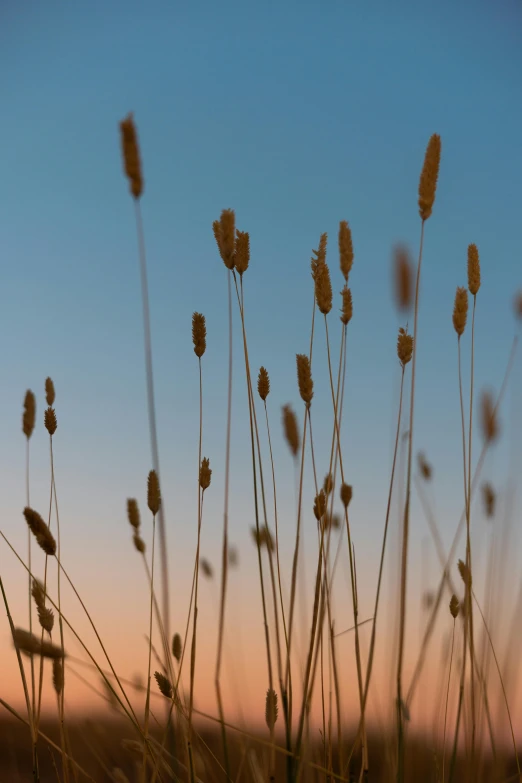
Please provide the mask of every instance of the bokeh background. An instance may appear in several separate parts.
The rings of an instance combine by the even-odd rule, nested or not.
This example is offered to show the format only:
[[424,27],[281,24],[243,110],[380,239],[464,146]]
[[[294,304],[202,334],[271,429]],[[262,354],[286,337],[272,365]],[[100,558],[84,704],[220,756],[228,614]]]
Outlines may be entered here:
[[[30,504],[47,517],[50,491],[49,438],[43,426],[45,377],[55,380],[58,429],[53,441],[64,565],[89,608],[116,668],[124,676],[147,675],[148,583],[126,519],[126,498],[138,498],[149,554],[152,528],[146,508],[146,477],[152,466],[147,418],[140,283],[133,204],[123,172],[118,123],[132,109],[139,135],[145,184],[142,206],[147,251],[161,476],[169,546],[172,629],[184,632],[196,542],[198,433],[198,364],[191,341],[191,314],[197,310],[207,316],[207,351],[203,359],[204,428],[202,453],[210,458],[213,482],[205,497],[201,553],[215,566],[214,581],[201,581],[196,707],[216,715],[214,677],[223,511],[227,378],[227,274],[216,247],[211,225],[225,207],[235,209],[237,227],[250,233],[251,263],[244,279],[249,348],[253,371],[265,364],[272,382],[268,405],[276,468],[283,576],[288,592],[296,517],[295,470],[281,429],[281,406],[290,401],[303,421],[295,374],[295,353],[308,353],[313,299],[310,258],[325,231],[335,299],[330,319],[334,358],[338,356],[341,277],[336,244],[339,220],[349,220],[356,257],[350,279],[355,311],[348,332],[348,363],[342,435],[346,478],[354,486],[351,520],[357,560],[361,620],[372,616],[401,380],[395,345],[400,320],[392,297],[392,246],[403,241],[417,257],[420,232],[416,190],[429,135],[441,134],[442,156],[436,204],[426,227],[419,323],[415,450],[423,449],[435,472],[428,492],[447,550],[463,509],[462,468],[456,337],[451,320],[455,287],[466,284],[467,244],[477,243],[483,268],[476,318],[476,389],[500,389],[514,333],[513,296],[522,283],[520,216],[522,105],[520,100],[522,7],[515,0],[424,3],[341,0],[265,2],[100,2],[65,5],[52,1],[2,4],[0,31],[2,175],[0,316],[2,320],[1,447],[1,529],[24,559],[26,555],[25,439],[21,430],[22,402],[28,387],[37,395],[38,424],[31,440]],[[224,691],[229,719],[262,722],[267,679],[256,551],[249,532],[254,520],[247,398],[238,312],[235,302],[230,537],[240,563],[230,574],[226,621]],[[519,530],[508,523],[519,518],[521,359],[517,359],[502,409],[502,439],[487,457],[484,473],[500,492],[495,523],[486,523],[480,502],[473,507],[476,583],[482,596],[488,552],[495,545],[499,564],[494,634],[501,658],[520,655],[521,625],[514,622],[520,586]],[[414,491],[411,530],[406,670],[408,683],[426,617],[422,607],[424,592],[438,585],[439,568],[425,518]],[[385,722],[390,710],[399,553],[397,499],[395,494],[370,712]],[[327,472],[332,424],[324,335],[319,321],[314,352],[314,438],[320,478]],[[15,624],[27,627],[26,574],[3,540],[0,567]],[[422,726],[436,694],[440,658],[453,624],[445,611],[411,720]],[[23,711],[23,691],[4,610],[0,623],[0,691],[3,699]],[[305,471],[304,554],[306,591],[310,610],[316,547],[312,476],[308,451]],[[345,720],[358,715],[352,635],[339,636]],[[334,593],[337,630],[353,624],[345,542]],[[107,708],[72,672],[66,684],[66,712]],[[103,656],[71,590],[64,586],[63,610],[101,662]],[[510,700],[521,740],[522,706],[515,670],[510,671]],[[468,399],[470,327],[462,338],[465,392]],[[46,709],[55,710],[49,669],[43,690]],[[72,656],[85,657],[69,633],[65,645]],[[35,574],[43,576],[40,552],[33,559]],[[75,669],[99,688],[91,673],[78,664]],[[370,623],[361,631],[365,652],[370,638]],[[501,701],[497,720],[507,726]],[[483,441],[476,435],[474,462]]]

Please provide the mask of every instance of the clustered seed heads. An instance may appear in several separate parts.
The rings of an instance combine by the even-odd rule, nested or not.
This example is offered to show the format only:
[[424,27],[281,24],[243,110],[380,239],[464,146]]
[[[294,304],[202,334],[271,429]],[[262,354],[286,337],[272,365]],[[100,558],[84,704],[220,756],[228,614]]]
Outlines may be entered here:
[[135,199],[139,198],[143,191],[143,182],[139,149],[136,130],[131,112],[127,116],[120,124],[121,142],[124,166],[125,172],[129,180],[130,190]]
[[192,316],[192,338],[194,347],[194,351],[197,357],[201,358],[206,349],[206,329],[205,316],[200,313],[194,312]]
[[345,326],[348,324],[352,317],[353,313],[353,306],[351,290],[345,285],[341,293],[343,301],[342,309],[340,319]]
[[155,470],[150,470],[148,477],[148,506],[153,515],[157,514],[159,510],[161,502],[159,480]]
[[435,198],[440,162],[441,150],[441,137],[437,134],[433,134],[430,139],[426,150],[424,163],[420,178],[418,203],[419,207],[419,213],[423,221],[428,219],[432,213],[432,210]]
[[308,408],[309,408],[313,397],[313,379],[312,381],[310,362],[308,356],[301,354],[297,354],[296,357],[298,384],[300,395]]
[[39,545],[47,555],[52,556],[56,554],[56,542],[48,527],[40,515],[36,511],[29,507],[25,507],[23,513],[27,523],[36,540]]
[[29,439],[34,429],[36,416],[36,401],[34,393],[30,390],[27,390],[24,401],[23,426],[23,432],[27,439]]
[[199,479],[200,488],[204,491],[210,486],[212,470],[209,467],[209,458],[203,458],[200,468]]
[[453,315],[453,322],[454,328],[459,338],[464,332],[467,320],[468,306],[468,292],[466,288],[462,287],[457,287],[455,297]]
[[397,342],[397,354],[403,370],[408,362],[409,363],[412,357],[413,349],[413,336],[407,333],[407,330],[401,327],[399,330]]
[[347,221],[341,221],[340,224],[338,238],[340,258],[340,268],[347,284],[349,275],[353,265],[354,253],[353,248],[351,231]]
[[467,273],[468,271],[468,284],[469,292],[475,297],[481,285],[480,264],[478,250],[476,244],[470,244],[468,248]]
[[286,440],[294,457],[296,457],[299,450],[300,439],[296,415],[289,404],[282,407],[283,417],[283,426]]
[[215,220],[213,223],[213,231],[220,255],[226,267],[230,270],[234,269],[235,259],[235,212],[231,209],[226,209],[222,211],[219,221]]
[[407,311],[410,307],[412,302],[413,278],[412,266],[407,248],[403,245],[397,245],[394,250],[394,273],[395,295],[398,308],[402,311]]
[[262,366],[259,371],[258,380],[258,392],[261,399],[265,402],[270,390],[270,383],[268,374],[266,369]]

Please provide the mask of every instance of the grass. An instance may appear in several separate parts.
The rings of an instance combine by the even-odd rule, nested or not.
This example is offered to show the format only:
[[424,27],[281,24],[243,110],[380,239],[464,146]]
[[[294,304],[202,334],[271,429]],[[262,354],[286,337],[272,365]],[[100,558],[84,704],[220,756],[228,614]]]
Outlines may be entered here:
[[[351,487],[343,459],[342,416],[347,374],[348,340],[354,305],[349,280],[354,258],[351,230],[346,220],[339,223],[339,267],[344,279],[339,322],[332,315],[334,301],[325,232],[311,260],[313,300],[309,354],[296,354],[297,385],[304,408],[303,432],[290,405],[283,406],[283,427],[298,482],[294,552],[290,572],[290,596],[283,595],[285,564],[280,557],[276,475],[272,450],[269,370],[261,366],[254,384],[247,339],[246,276],[250,261],[249,234],[236,228],[234,210],[225,209],[212,228],[227,279],[229,338],[224,510],[217,650],[214,683],[218,716],[204,714],[195,707],[194,692],[198,676],[198,623],[200,570],[208,578],[212,568],[200,555],[205,494],[211,484],[211,461],[203,455],[205,316],[194,312],[191,333],[199,372],[198,466],[193,479],[198,492],[197,542],[185,637],[170,634],[166,523],[161,492],[155,410],[145,236],[140,207],[143,185],[137,132],[131,114],[120,124],[124,166],[135,205],[142,292],[151,459],[147,498],[153,532],[150,560],[143,537],[137,500],[128,498],[127,509],[135,546],[144,563],[149,601],[147,677],[141,686],[117,673],[89,612],[62,563],[53,440],[58,424],[53,380],[46,378],[45,425],[49,435],[51,476],[48,521],[30,506],[30,441],[35,425],[36,397],[30,389],[25,395],[22,431],[27,440],[25,517],[28,525],[27,559],[17,553],[1,530],[0,535],[25,572],[29,605],[28,633],[13,620],[1,577],[0,586],[19,667],[27,715],[0,698],[6,717],[1,727],[0,774],[7,780],[155,783],[159,781],[349,781],[370,782],[522,781],[510,705],[511,698],[488,624],[495,610],[490,601],[493,553],[489,557],[485,612],[478,600],[472,556],[472,498],[477,491],[486,454],[499,435],[498,416],[518,347],[516,332],[498,399],[482,396],[482,450],[472,471],[475,338],[475,316],[480,280],[479,248],[468,245],[468,288],[457,287],[453,320],[457,338],[457,378],[461,411],[464,509],[450,552],[445,552],[427,487],[433,472],[423,453],[417,455],[418,474],[414,473],[415,396],[422,257],[437,190],[442,141],[435,133],[429,140],[419,182],[420,247],[415,271],[404,246],[395,249],[395,290],[398,310],[406,317],[413,312],[413,333],[401,325],[396,342],[401,379],[394,448],[372,618],[361,618],[357,574],[361,569],[350,521]],[[229,569],[236,558],[228,541],[233,338],[236,334],[242,345],[248,403],[255,525],[252,531],[257,553],[266,667],[258,676],[265,684],[265,729],[249,731],[228,721],[221,689]],[[395,724],[377,732],[367,714],[381,609],[382,581],[394,494],[400,495],[401,547],[393,705]],[[416,489],[429,526],[441,570],[439,588],[427,606],[428,616],[412,679],[406,688],[404,670],[412,489]],[[312,617],[300,666],[296,660],[296,607],[304,504],[306,459],[311,459],[317,544]],[[433,706],[433,736],[417,731],[410,714],[441,608],[445,614],[440,622],[451,630],[451,653],[440,663],[440,700]],[[349,694],[340,682],[344,663],[338,648],[333,593],[345,529],[353,626],[348,630],[353,640],[357,677]],[[77,665],[88,668],[104,685],[99,697],[111,705],[118,719],[86,722],[66,714],[64,697],[69,675],[79,676]],[[100,644],[105,660],[96,658],[61,609],[61,577],[70,584]],[[314,384],[325,384],[331,395],[331,440],[328,460],[317,454],[314,444]],[[473,297],[468,432],[462,378],[462,339],[467,321],[468,291]],[[57,720],[40,715],[45,657],[52,659]],[[491,718],[491,696],[500,692],[511,730],[512,749],[505,748]],[[486,516],[495,516],[495,490],[489,483],[481,485]],[[34,542],[45,552],[44,582],[36,582]],[[86,656],[78,661],[67,653],[66,633],[78,639]],[[465,524],[466,556],[458,564],[461,580],[455,582],[456,548]],[[327,376],[315,375],[314,341],[327,359]],[[334,367],[329,334],[340,327],[340,355]],[[358,720],[350,726],[343,716],[348,699],[358,704]],[[48,567],[57,570],[57,594],[54,600],[47,590]],[[156,521],[161,572],[161,603],[155,577]],[[475,606],[483,623],[481,657],[477,656]],[[360,628],[369,621],[372,628],[367,656],[362,644]],[[319,740],[311,717],[314,699],[320,702]],[[260,429],[266,430],[270,459],[261,450]],[[51,644],[55,616],[58,620],[59,644]],[[401,443],[405,443],[405,473],[399,469]],[[515,303],[515,314],[522,322],[522,299]],[[235,332],[233,319],[236,304],[241,327]],[[143,705],[143,715],[132,706],[131,695]],[[50,530],[54,500],[56,540]],[[495,661],[495,679],[489,673],[489,657]],[[34,634],[35,607],[41,629]]]

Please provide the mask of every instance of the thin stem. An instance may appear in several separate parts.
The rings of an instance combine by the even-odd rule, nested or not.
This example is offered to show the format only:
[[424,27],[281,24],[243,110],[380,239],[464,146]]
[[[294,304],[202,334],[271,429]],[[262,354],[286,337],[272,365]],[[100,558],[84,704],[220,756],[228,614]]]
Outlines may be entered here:
[[447,715],[451,674],[452,661],[454,648],[455,628],[455,620],[454,618],[452,637],[452,642],[450,659],[447,692],[446,696],[445,711],[444,725],[443,736],[443,748],[442,771],[442,783],[444,783],[445,779],[445,741],[446,735]]

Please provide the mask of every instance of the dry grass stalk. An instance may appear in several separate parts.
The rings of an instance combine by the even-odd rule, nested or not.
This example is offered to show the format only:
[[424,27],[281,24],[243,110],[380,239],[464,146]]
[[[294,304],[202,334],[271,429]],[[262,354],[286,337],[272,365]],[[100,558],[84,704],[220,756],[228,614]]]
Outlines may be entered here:
[[487,443],[494,441],[498,435],[499,429],[498,421],[492,397],[489,392],[483,392],[481,400],[481,422],[483,435]]
[[54,384],[51,378],[47,377],[45,382],[45,386],[46,400],[48,406],[52,406],[54,404],[55,396],[55,391]]
[[39,655],[46,658],[53,659],[62,659],[62,648],[54,645],[50,642],[42,641],[36,636],[27,631],[19,628],[15,628],[14,635],[14,640],[20,651],[28,654]]
[[433,471],[431,465],[427,461],[423,452],[419,452],[417,458],[419,470],[422,477],[426,480],[430,480],[432,476]]
[[346,510],[347,509],[351,501],[353,494],[353,488],[349,484],[343,483],[340,490],[340,494],[341,500]]
[[332,302],[333,296],[329,270],[328,266],[326,262],[322,262],[317,265],[315,276],[315,293],[317,305],[320,311],[323,315],[327,315],[330,311],[332,307]]
[[477,294],[481,284],[480,265],[478,250],[476,244],[470,244],[468,247],[467,271],[468,275],[468,288],[473,297]]
[[441,137],[437,134],[433,134],[428,143],[423,168],[421,174],[419,186],[419,197],[418,201],[419,209],[419,213],[423,221],[427,220],[431,216],[435,197],[440,163],[441,149]]
[[159,691],[167,698],[172,698],[173,688],[172,690],[172,685],[166,676],[159,672],[155,671],[154,675],[158,685]]
[[23,513],[27,523],[31,531],[35,537],[39,545],[47,555],[54,556],[56,552],[56,542],[48,527],[40,515],[34,510],[28,507],[25,507]]
[[213,230],[220,255],[226,267],[230,270],[234,269],[235,259],[235,212],[231,209],[226,209],[222,211],[220,219],[213,222]]
[[298,427],[297,419],[295,414],[289,404],[282,407],[283,417],[283,426],[286,440],[294,457],[298,454],[300,442],[300,437]]
[[129,522],[134,529],[138,531],[140,527],[140,517],[138,505],[136,499],[127,499],[127,510],[128,518]]
[[351,231],[347,221],[340,221],[338,238],[340,258],[340,268],[347,284],[349,275],[353,265],[354,255]]
[[159,511],[161,500],[159,482],[157,474],[155,470],[150,470],[148,477],[148,506],[153,515],[156,515]]
[[243,232],[236,229],[236,237],[234,259],[234,267],[241,277],[248,268],[250,257],[249,236],[248,232]]
[[406,311],[411,307],[413,291],[413,276],[412,265],[409,253],[407,249],[404,245],[397,245],[394,250],[394,271],[395,297],[399,310]]
[[61,661],[58,659],[53,659],[53,673],[52,677],[53,681],[53,686],[55,691],[58,695],[62,692],[64,683],[63,670]]
[[27,439],[29,439],[34,429],[36,417],[36,401],[34,393],[30,390],[27,390],[24,401],[24,410],[22,424],[23,433],[24,433]]
[[120,122],[121,141],[124,166],[125,172],[129,180],[130,190],[135,199],[139,198],[143,191],[143,182],[139,149],[136,130],[132,113],[129,113],[125,119]]
[[456,619],[459,613],[460,609],[460,604],[455,594],[453,594],[449,604],[450,611],[453,618]]
[[261,399],[265,402],[270,390],[270,383],[268,374],[266,369],[262,366],[259,371],[258,380],[258,392]]
[[313,397],[313,379],[312,381],[310,362],[307,355],[297,354],[296,357],[298,384],[300,395],[308,408],[309,408]]
[[455,297],[453,315],[453,322],[454,328],[459,338],[464,332],[467,320],[468,306],[468,292],[466,288],[462,287],[457,287]]
[[210,486],[212,470],[209,467],[209,458],[203,458],[201,463],[199,477],[199,483],[202,490],[204,491]]
[[206,329],[205,316],[195,311],[192,316],[192,338],[194,346],[194,351],[197,357],[201,358],[206,349]]
[[406,364],[410,362],[413,352],[413,335],[408,334],[407,330],[401,327],[399,330],[397,342],[397,355],[403,369],[405,368]]
[[340,319],[345,326],[349,323],[353,315],[353,306],[351,290],[345,285],[341,293],[343,302],[342,307],[342,313]]
[[172,640],[172,653],[175,659],[179,662],[181,658],[182,650],[182,642],[181,637],[179,633],[175,633]]
[[49,407],[45,410],[44,417],[44,423],[47,430],[51,436],[56,432],[57,426],[57,422],[55,410],[51,407]]
[[493,517],[495,513],[496,498],[496,494],[492,486],[489,482],[484,482],[482,485],[482,493],[486,516],[489,518]]
[[278,703],[277,694],[274,689],[268,689],[266,694],[265,713],[265,720],[268,727],[271,731],[274,727],[278,717]]

